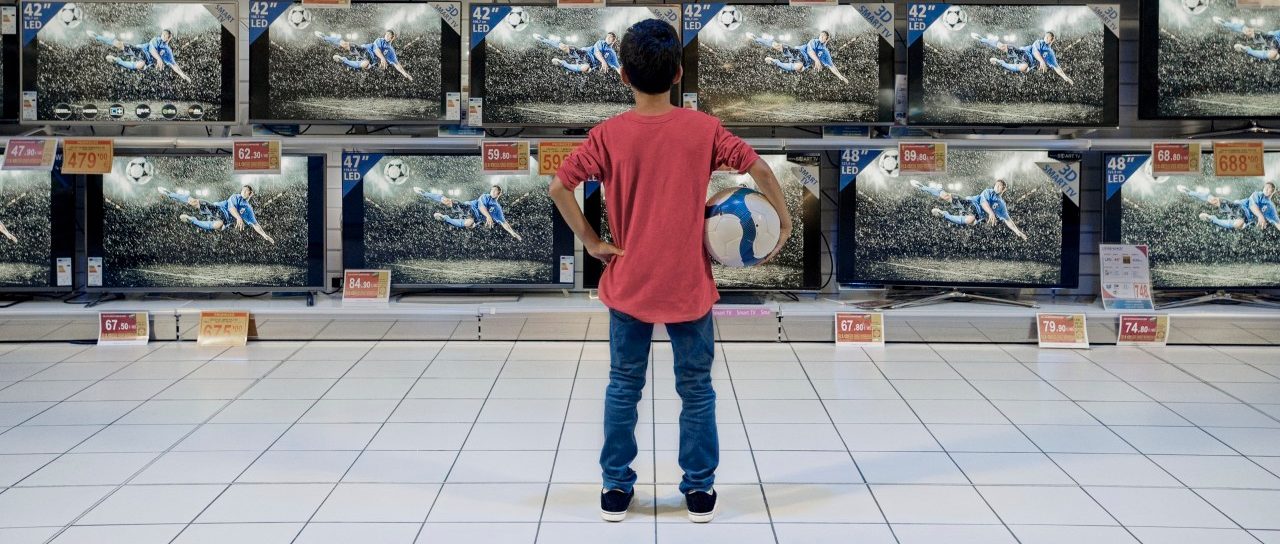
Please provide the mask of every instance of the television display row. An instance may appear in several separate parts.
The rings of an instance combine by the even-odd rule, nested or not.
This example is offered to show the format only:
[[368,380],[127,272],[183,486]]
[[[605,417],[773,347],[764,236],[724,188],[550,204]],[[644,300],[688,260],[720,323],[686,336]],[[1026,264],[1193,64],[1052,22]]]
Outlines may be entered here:
[[[665,20],[682,30],[684,76],[672,97],[677,103],[712,113],[731,125],[806,125],[892,122],[895,96],[894,3],[867,3],[813,6],[749,3],[639,5],[562,9],[545,4],[475,4],[455,2],[354,1],[349,9],[314,9],[299,2],[254,0],[242,15],[235,2],[22,2],[20,32],[5,36],[0,74],[5,100],[0,117],[42,124],[175,122],[236,123],[237,25],[246,17],[249,43],[249,121],[257,123],[450,123],[468,109],[483,126],[590,126],[629,107],[632,96],[620,79],[619,40],[628,26],[647,17]],[[1117,5],[1054,4],[912,3],[907,8],[907,123],[925,126],[1118,126],[1119,16]],[[1143,118],[1280,118],[1280,18],[1275,9],[1237,7],[1235,0],[1148,0],[1141,3],[1140,113]],[[461,101],[462,59],[469,59],[470,100]]]
[[[111,174],[79,178],[58,172],[0,171],[0,290],[70,290],[79,219],[75,216],[77,184],[85,187],[84,243],[89,290],[317,290],[325,284],[325,160],[321,155],[285,155],[279,175],[234,174],[230,155],[141,153],[116,156]],[[946,174],[913,176],[900,171],[896,148],[868,147],[843,151],[762,154],[782,183],[789,213],[797,220],[793,236],[773,262],[752,268],[712,267],[723,290],[817,290],[833,279],[824,274],[820,186],[838,187],[834,280],[841,284],[1025,288],[1076,287],[1079,278],[1080,206],[1059,184],[1080,172],[1079,154],[1029,149],[952,149]],[[538,175],[536,160],[526,174],[486,175],[477,152],[345,153],[341,163],[343,267],[389,269],[397,288],[466,287],[561,288],[574,284],[574,237],[545,192],[552,177]],[[1202,175],[1152,176],[1149,153],[1100,154],[1105,179],[1104,241],[1149,245],[1154,286],[1159,289],[1280,288],[1280,218],[1276,208],[1280,152],[1268,152],[1264,178],[1216,177],[1208,155]],[[587,182],[583,195],[584,210],[595,229],[609,239],[607,187]],[[708,196],[727,187],[753,187],[749,176],[717,171],[708,186]],[[586,288],[597,287],[603,268],[589,258],[581,267]]]

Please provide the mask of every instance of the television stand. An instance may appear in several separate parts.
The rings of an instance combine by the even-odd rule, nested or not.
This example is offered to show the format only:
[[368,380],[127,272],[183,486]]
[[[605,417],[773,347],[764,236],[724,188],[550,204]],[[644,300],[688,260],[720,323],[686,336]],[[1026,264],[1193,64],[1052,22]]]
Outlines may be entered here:
[[765,300],[756,293],[746,292],[735,292],[723,293],[720,294],[720,299],[716,304],[723,305],[760,305],[765,303]]
[[1039,308],[1038,304],[1028,301],[1022,301],[1014,298],[975,294],[958,289],[952,289],[931,294],[922,298],[903,300],[893,303],[891,297],[887,297],[891,302],[882,309],[901,309],[924,306],[949,302],[980,302],[1009,305],[1030,308]]
[[1280,309],[1280,301],[1268,296],[1249,293],[1235,293],[1222,290],[1216,292],[1155,305],[1156,309],[1160,310],[1220,302],[1231,302]]

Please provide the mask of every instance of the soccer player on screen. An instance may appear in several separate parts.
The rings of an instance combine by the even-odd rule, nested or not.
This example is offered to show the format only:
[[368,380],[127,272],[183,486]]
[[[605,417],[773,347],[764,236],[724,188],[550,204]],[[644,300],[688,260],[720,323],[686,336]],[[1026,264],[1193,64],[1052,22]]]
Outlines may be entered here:
[[0,233],[2,235],[13,243],[18,243],[18,239],[7,229],[3,222],[0,222]]
[[958,226],[973,226],[984,220],[989,226],[995,226],[998,220],[1024,241],[1028,238],[1010,217],[1003,196],[1008,184],[1002,179],[997,179],[991,188],[987,188],[977,195],[965,197],[961,197],[948,192],[939,187],[928,186],[915,179],[909,181],[911,186],[949,204],[950,212],[939,208],[932,208],[930,213]]
[[251,185],[243,185],[240,192],[222,201],[214,202],[199,199],[187,193],[174,192],[162,187],[158,187],[158,192],[174,201],[194,208],[199,215],[180,214],[180,219],[205,231],[214,232],[224,230],[230,223],[234,222],[236,230],[243,230],[247,223],[255,232],[271,244],[275,244],[274,239],[265,232],[258,222],[250,202],[255,193]]
[[355,59],[345,57],[341,54],[336,54],[331,57],[334,61],[345,65],[353,70],[364,70],[370,68],[375,62],[380,69],[384,70],[389,66],[393,68],[408,80],[413,81],[412,77],[399,61],[393,43],[397,37],[396,31],[387,28],[382,37],[375,39],[372,43],[360,44],[349,42],[338,35],[328,35],[316,30],[313,34],[326,43],[338,48],[349,55],[354,54],[359,56]]
[[1182,185],[1176,187],[1177,191],[1187,196],[1203,202],[1210,207],[1217,209],[1215,214],[1203,212],[1198,214],[1199,219],[1213,224],[1227,230],[1243,230],[1252,222],[1260,231],[1272,226],[1280,231],[1280,215],[1272,198],[1276,191],[1276,185],[1269,181],[1264,183],[1262,190],[1256,191],[1246,198],[1237,200],[1225,199],[1211,194],[1207,191],[1194,191]]
[[1248,45],[1238,43],[1233,45],[1234,50],[1248,55],[1254,58],[1265,61],[1280,61],[1280,29],[1264,32],[1259,29],[1248,26],[1242,22],[1230,21],[1214,16],[1213,21],[1231,32],[1240,34],[1252,43]]
[[618,39],[615,33],[609,31],[604,38],[587,47],[574,47],[555,37],[548,37],[537,34],[533,35],[534,39],[542,44],[566,54],[567,59],[553,58],[551,62],[568,72],[577,73],[588,73],[594,71],[601,71],[606,72],[611,69],[621,75],[621,65],[616,50]]
[[490,229],[496,224],[501,226],[508,234],[518,241],[523,241],[522,236],[515,231],[506,220],[499,199],[503,193],[501,186],[493,185],[488,193],[480,195],[477,199],[469,201],[461,201],[447,197],[440,194],[428,192],[418,187],[413,188],[414,193],[425,199],[439,204],[451,210],[452,216],[437,212],[433,214],[434,219],[445,223],[459,229],[472,229],[482,221]]
[[844,83],[848,84],[849,80],[844,76],[834,64],[833,56],[827,45],[831,38],[831,34],[825,30],[821,30],[818,36],[798,46],[785,44],[768,35],[757,36],[751,33],[747,34],[748,38],[755,44],[763,46],[781,54],[778,58],[765,56],[765,63],[775,66],[783,72],[798,73],[811,70],[817,72],[822,71],[824,67]]
[[192,81],[176,62],[172,48],[170,44],[173,38],[173,32],[168,29],[163,29],[161,34],[146,42],[135,44],[128,44],[119,39],[102,34],[98,34],[91,30],[86,31],[89,36],[95,40],[118,50],[123,55],[106,55],[107,61],[117,64],[127,69],[139,71],[152,67],[159,71],[163,71],[166,66],[183,79],[188,82]]
[[989,58],[990,63],[1016,74],[1026,74],[1033,71],[1046,72],[1051,70],[1069,84],[1074,84],[1073,79],[1066,75],[1059,64],[1052,46],[1056,40],[1056,34],[1051,31],[1047,31],[1042,38],[1026,46],[1020,46],[1004,42],[995,37],[985,37],[972,32],[971,37],[983,45],[1006,54],[1006,59],[994,57]]

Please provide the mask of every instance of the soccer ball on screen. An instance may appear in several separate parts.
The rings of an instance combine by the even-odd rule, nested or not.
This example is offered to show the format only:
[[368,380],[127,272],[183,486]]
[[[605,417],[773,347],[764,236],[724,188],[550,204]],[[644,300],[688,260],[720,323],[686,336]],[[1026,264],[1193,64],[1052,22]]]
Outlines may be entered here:
[[742,15],[732,6],[724,6],[715,18],[716,22],[721,25],[724,29],[729,31],[736,30],[741,25],[742,19]]
[[138,157],[130,160],[125,167],[124,172],[125,178],[132,183],[142,185],[149,183],[154,175],[154,167],[146,158]]
[[961,6],[951,6],[945,10],[941,17],[943,24],[949,29],[953,31],[958,31],[964,28],[967,23],[967,13]]
[[291,8],[286,15],[286,20],[289,25],[295,29],[300,30],[307,28],[310,24],[312,19],[312,13],[300,4]]
[[387,182],[394,185],[400,185],[409,179],[409,170],[406,164],[400,159],[392,159],[385,164],[383,168],[383,175]]
[[1204,12],[1208,7],[1212,0],[1181,0],[1183,8],[1188,12],[1192,14],[1199,14]]
[[73,28],[80,25],[83,17],[81,9],[75,3],[66,3],[59,11],[56,15],[56,20],[69,28]]
[[505,23],[510,26],[513,30],[518,31],[524,30],[529,24],[529,15],[522,7],[513,7],[509,13],[504,19]]
[[885,151],[879,156],[877,163],[881,171],[886,175],[892,177],[897,177],[899,174],[899,157],[896,151]]
[[772,206],[762,194],[752,189],[737,187],[722,190],[711,197],[706,204],[705,237],[704,246],[712,258],[723,265],[731,267],[749,267],[757,264],[767,257],[777,244],[780,236],[780,219]]

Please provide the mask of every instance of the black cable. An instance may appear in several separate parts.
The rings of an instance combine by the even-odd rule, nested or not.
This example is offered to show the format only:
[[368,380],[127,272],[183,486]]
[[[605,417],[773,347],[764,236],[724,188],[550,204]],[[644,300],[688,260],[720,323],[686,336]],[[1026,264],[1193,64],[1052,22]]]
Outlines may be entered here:
[[828,248],[829,262],[829,272],[823,283],[819,286],[818,291],[820,292],[827,288],[836,273],[835,267],[836,267],[835,249],[826,237],[824,232],[819,231],[820,241]]
[[792,128],[794,128],[803,132],[820,136],[823,134],[820,129],[816,130],[812,129],[808,129],[800,126],[797,126]]
[[239,292],[233,292],[233,294],[246,298],[255,298],[270,294],[269,292],[265,292],[252,294],[248,294]]

